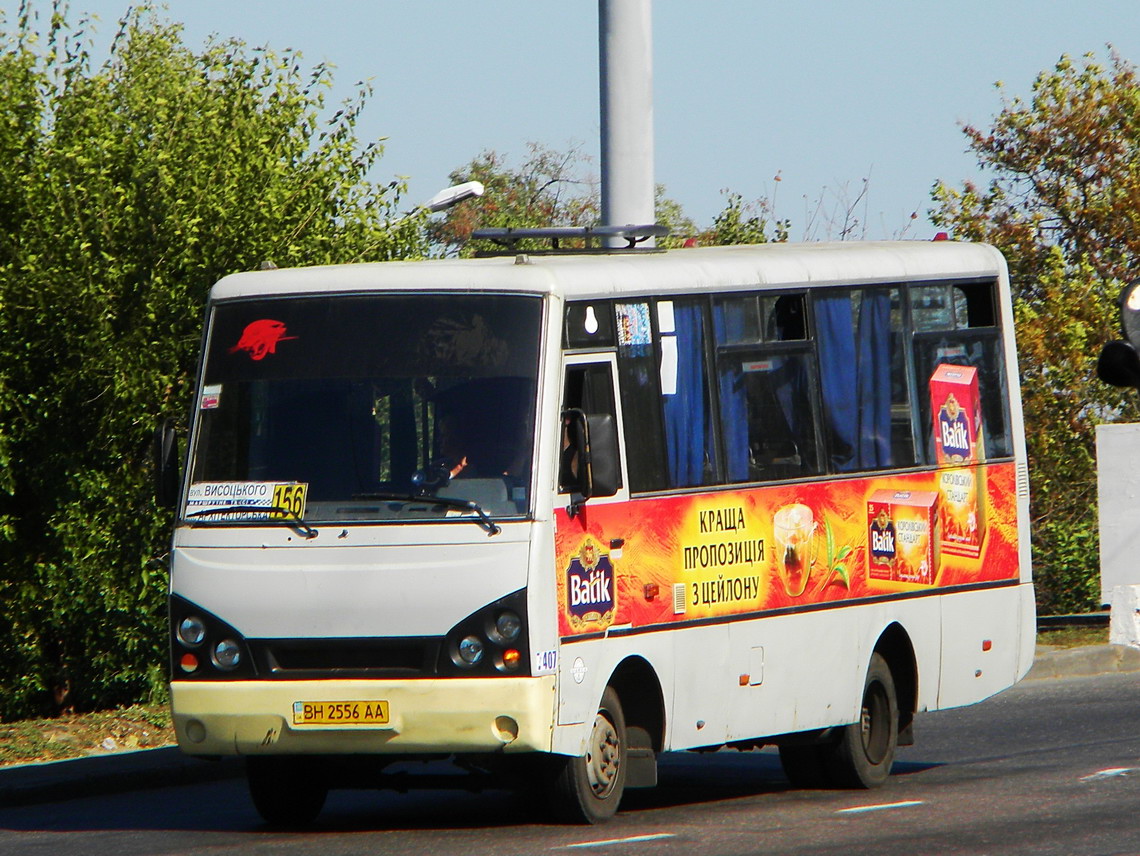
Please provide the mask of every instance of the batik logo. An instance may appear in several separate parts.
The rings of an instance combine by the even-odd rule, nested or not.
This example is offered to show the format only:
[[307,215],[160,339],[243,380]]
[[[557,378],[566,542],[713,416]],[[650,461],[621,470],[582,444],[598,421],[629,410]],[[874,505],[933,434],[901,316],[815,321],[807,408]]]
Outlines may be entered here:
[[608,556],[600,554],[597,545],[588,537],[583,543],[577,556],[572,558],[566,572],[566,590],[567,608],[571,625],[578,631],[590,629],[587,625],[596,625],[596,629],[603,629],[612,623],[615,608],[614,577],[613,568]]

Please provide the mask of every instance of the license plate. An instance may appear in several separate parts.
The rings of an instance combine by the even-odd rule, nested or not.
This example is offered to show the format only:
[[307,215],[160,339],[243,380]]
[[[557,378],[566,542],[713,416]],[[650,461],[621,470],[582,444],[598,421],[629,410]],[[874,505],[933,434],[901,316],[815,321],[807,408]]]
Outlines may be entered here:
[[373,701],[315,702],[299,701],[293,703],[293,726],[318,725],[385,725],[389,723],[389,705],[387,701]]

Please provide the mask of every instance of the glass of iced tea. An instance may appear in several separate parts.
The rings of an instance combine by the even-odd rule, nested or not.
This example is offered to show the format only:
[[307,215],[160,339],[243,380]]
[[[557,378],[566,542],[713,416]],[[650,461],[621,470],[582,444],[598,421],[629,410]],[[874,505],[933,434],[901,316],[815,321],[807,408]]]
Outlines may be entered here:
[[814,537],[817,525],[811,508],[801,503],[784,505],[775,514],[773,520],[773,532],[777,547],[776,556],[777,569],[787,594],[793,597],[802,595],[807,586],[814,555]]

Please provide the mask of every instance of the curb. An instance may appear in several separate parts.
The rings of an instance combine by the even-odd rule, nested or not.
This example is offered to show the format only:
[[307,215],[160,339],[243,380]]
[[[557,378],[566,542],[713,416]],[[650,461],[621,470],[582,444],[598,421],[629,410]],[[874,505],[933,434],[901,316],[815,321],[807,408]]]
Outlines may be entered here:
[[[210,761],[184,755],[177,747],[171,746],[59,761],[22,764],[0,768],[0,808],[55,802],[90,796],[226,780],[244,776],[243,758],[233,757]],[[1140,672],[1140,648],[1118,645],[1101,645],[1076,648],[1059,648],[1038,645],[1034,664],[1024,680],[1041,680],[1088,676],[1116,672]]]
[[0,808],[66,800],[89,796],[223,780],[244,775],[244,765],[239,757],[212,761],[185,756],[177,746],[169,746],[57,761],[20,764],[0,768]]
[[1140,648],[1122,645],[1101,645],[1072,648],[1058,648],[1038,645],[1034,664],[1024,680],[1052,679],[1095,675],[1113,672],[1140,672]]

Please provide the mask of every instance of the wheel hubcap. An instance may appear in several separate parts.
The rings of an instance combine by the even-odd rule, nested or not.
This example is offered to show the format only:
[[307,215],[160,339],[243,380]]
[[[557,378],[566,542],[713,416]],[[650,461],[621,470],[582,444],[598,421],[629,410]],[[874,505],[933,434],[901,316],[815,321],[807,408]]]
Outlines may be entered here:
[[888,749],[890,725],[887,721],[889,714],[889,707],[885,691],[880,683],[873,683],[867,690],[864,697],[861,713],[860,725],[863,750],[868,761],[877,765],[883,762]]
[[590,786],[595,796],[602,798],[608,795],[615,786],[620,767],[620,745],[617,732],[610,720],[600,712],[596,717],[586,757],[586,770]]

